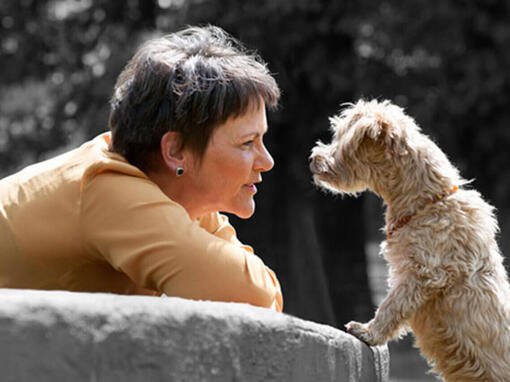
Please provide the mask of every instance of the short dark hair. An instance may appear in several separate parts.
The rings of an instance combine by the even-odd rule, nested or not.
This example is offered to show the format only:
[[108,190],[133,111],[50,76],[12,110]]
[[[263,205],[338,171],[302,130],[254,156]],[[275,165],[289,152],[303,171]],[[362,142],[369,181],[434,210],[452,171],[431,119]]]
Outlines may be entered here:
[[217,26],[189,27],[181,31],[148,41],[138,50],[118,77],[111,102],[111,110],[109,122],[112,138],[111,150],[124,156],[127,161],[145,171],[155,168],[159,162],[160,140],[167,131],[178,131],[182,136],[182,146],[191,149],[201,160],[214,129],[229,118],[243,115],[248,108],[263,102],[270,108],[276,107],[280,96],[278,85],[262,60],[257,54],[248,51],[235,39]]

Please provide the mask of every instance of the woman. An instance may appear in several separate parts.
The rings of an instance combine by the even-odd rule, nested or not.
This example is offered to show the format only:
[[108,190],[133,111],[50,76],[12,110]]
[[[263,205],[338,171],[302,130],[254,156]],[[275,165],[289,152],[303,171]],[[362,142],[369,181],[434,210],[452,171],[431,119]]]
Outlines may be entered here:
[[110,131],[74,150],[44,162],[36,164],[0,181],[0,287],[97,291],[128,294],[163,294],[187,298],[242,302],[282,311],[281,290],[275,274],[255,255],[250,247],[242,245],[222,211],[248,219],[254,212],[254,196],[262,173],[273,168],[273,161],[262,140],[267,128],[265,107],[275,107],[279,98],[278,86],[258,57],[245,52],[242,46],[217,27],[187,28],[180,32],[149,41],[141,47],[119,76],[111,102]]

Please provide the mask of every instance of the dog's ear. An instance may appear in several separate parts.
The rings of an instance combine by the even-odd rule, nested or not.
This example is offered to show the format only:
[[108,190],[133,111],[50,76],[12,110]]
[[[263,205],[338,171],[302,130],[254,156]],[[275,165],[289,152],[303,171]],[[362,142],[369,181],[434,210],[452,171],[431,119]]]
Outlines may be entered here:
[[341,152],[346,156],[354,154],[362,142],[367,139],[380,143],[390,155],[403,156],[408,154],[405,136],[406,132],[402,125],[407,121],[402,120],[404,115],[401,108],[392,104],[388,101],[381,102],[360,100],[355,104],[349,104],[340,114],[330,118],[331,129],[335,137],[341,147]]
[[381,130],[379,138],[384,144],[388,151],[393,154],[399,156],[403,156],[408,155],[408,153],[405,136],[402,135],[402,130],[394,125],[390,122],[386,120],[380,120],[379,122]]
[[403,156],[408,154],[404,138],[402,135],[402,129],[397,126],[382,114],[376,113],[359,115],[355,121],[351,129],[353,135],[357,136],[356,147],[360,144],[362,140],[367,138],[380,143],[393,155]]

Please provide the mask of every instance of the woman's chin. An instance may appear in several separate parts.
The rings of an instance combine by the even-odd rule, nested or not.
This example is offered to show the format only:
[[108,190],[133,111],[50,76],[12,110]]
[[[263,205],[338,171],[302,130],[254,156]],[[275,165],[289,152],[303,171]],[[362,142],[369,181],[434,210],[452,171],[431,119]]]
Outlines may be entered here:
[[247,219],[251,217],[254,213],[255,211],[255,204],[253,200],[253,199],[245,205],[237,207],[231,212],[239,218],[243,219]]

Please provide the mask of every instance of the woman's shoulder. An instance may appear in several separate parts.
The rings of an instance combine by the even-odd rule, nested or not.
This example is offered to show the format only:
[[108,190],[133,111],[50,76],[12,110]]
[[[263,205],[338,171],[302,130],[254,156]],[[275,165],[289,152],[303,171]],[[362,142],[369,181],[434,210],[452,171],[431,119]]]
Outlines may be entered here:
[[119,175],[144,179],[148,179],[147,175],[137,167],[131,164],[123,157],[119,154],[109,150],[111,136],[108,131],[99,135],[90,141],[83,144],[79,149],[79,155],[82,156],[82,162],[85,166],[82,177],[82,187],[86,186],[90,181],[100,174],[105,173],[115,173]]

